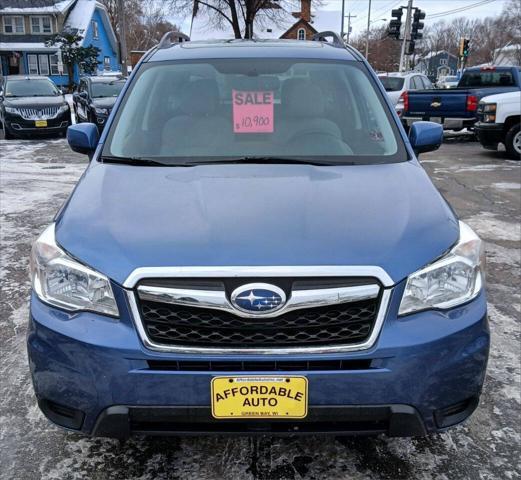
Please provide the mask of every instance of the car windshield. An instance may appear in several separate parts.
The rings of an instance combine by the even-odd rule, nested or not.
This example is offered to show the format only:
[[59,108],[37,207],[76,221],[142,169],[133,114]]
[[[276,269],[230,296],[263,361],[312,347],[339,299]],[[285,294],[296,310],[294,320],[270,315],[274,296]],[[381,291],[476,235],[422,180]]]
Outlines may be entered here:
[[114,80],[109,82],[93,82],[91,87],[92,93],[92,98],[113,97],[117,97],[121,91],[125,83],[124,81],[120,80]]
[[387,163],[407,160],[407,156],[391,114],[374,82],[357,62],[302,61],[287,59],[246,59],[207,60],[186,62],[152,62],[142,67],[125,97],[102,153],[104,157],[159,161],[170,164],[249,160],[268,161],[277,159],[298,160],[325,160],[331,163]]
[[511,71],[507,70],[502,71],[484,70],[480,71],[465,72],[462,77],[458,85],[460,87],[506,87],[515,86],[515,82]]
[[60,92],[57,88],[51,81],[44,79],[21,79],[19,80],[9,80],[6,82],[5,95],[7,97],[18,97],[41,96],[57,96],[62,94]]
[[445,77],[444,81],[447,82],[457,82],[458,80],[459,79],[455,76],[449,76]]
[[404,78],[398,77],[383,76],[379,76],[379,78],[384,87],[386,91],[399,91],[403,88],[404,82]]

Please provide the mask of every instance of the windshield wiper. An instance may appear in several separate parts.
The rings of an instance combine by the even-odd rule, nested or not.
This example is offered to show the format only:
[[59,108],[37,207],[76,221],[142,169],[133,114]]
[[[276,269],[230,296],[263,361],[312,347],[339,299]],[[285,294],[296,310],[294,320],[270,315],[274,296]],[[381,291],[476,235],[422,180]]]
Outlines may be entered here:
[[108,156],[102,155],[101,160],[104,163],[112,163],[132,165],[139,166],[173,166],[169,163],[162,162],[152,159],[141,157],[130,157]]
[[185,165],[200,165],[223,164],[223,163],[230,164],[303,164],[319,166],[346,165],[352,165],[352,162],[335,162],[312,159],[299,158],[295,157],[250,156],[245,156],[241,157],[224,157],[211,160],[203,160],[182,164]]

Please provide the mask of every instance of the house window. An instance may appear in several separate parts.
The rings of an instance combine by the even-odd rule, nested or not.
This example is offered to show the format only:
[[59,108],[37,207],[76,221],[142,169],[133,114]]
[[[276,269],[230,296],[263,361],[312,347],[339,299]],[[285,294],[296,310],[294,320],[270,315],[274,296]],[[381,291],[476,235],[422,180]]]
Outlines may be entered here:
[[58,75],[60,74],[59,69],[58,63],[59,63],[58,55],[56,54],[49,55],[50,70],[51,74],[52,75]]
[[111,59],[109,56],[105,56],[104,59],[103,64],[105,72],[106,71],[110,71],[111,69]]
[[3,19],[4,34],[24,34],[25,32],[24,21],[23,17],[19,16],[4,16]]
[[297,39],[300,40],[305,40],[306,38],[306,34],[305,29],[302,28],[297,31]]
[[48,34],[52,33],[51,16],[31,16],[31,32],[34,34]]
[[448,59],[440,59],[440,65],[448,65]]
[[31,75],[38,75],[39,71],[38,66],[38,56],[34,54],[29,54],[28,56],[27,54],[28,64],[28,73]]
[[92,32],[94,40],[99,38],[99,33],[98,22],[93,20],[92,23]]
[[59,61],[57,54],[27,54],[28,71],[29,75],[41,75],[45,76],[52,75],[60,75],[58,63]]
[[39,73],[41,75],[47,76],[50,74],[49,65],[49,59],[48,55],[38,55]]

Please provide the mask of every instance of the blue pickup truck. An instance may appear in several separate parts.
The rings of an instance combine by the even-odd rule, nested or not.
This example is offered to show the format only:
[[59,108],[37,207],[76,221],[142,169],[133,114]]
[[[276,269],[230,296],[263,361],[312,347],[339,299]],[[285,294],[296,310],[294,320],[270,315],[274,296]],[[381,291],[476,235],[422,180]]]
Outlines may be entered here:
[[[100,137],[92,122],[70,126],[67,138],[72,149],[89,155],[90,163],[65,205],[33,245],[31,261],[32,291],[27,342],[32,379],[40,408],[57,425],[89,435],[124,437],[134,434],[387,434],[393,436],[422,436],[464,421],[477,407],[485,375],[489,345],[482,242],[469,226],[459,220],[417,160],[419,153],[436,150],[442,142],[442,126],[429,122],[417,122],[406,135],[381,83],[361,54],[327,31],[311,41],[256,41],[171,42],[168,36],[144,57],[124,87]],[[327,32],[335,42],[322,41]]]
[[404,126],[409,127],[416,121],[427,120],[442,124],[445,130],[460,130],[464,128],[471,128],[477,120],[477,110],[480,99],[486,96],[514,91],[521,90],[521,67],[500,67],[488,66],[486,67],[473,67],[465,70],[456,88],[443,90],[425,90],[405,92],[402,96],[399,107],[404,110],[401,116]]

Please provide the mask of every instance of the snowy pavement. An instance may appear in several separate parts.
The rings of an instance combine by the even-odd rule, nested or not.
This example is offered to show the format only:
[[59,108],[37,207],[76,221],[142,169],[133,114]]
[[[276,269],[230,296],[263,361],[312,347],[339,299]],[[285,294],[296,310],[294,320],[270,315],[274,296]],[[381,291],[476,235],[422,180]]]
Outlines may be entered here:
[[490,364],[481,403],[477,411],[466,424],[439,435],[418,439],[305,437],[301,438],[136,438],[124,443],[113,440],[93,439],[60,430],[49,423],[37,408],[31,385],[25,346],[29,288],[28,259],[31,242],[48,223],[65,200],[88,163],[85,157],[72,153],[64,140],[0,140],[0,280],[0,478],[4,480],[123,479],[128,480],[199,479],[390,479],[423,479],[427,480],[468,479],[492,480],[521,478],[519,462],[520,428],[520,375],[521,163],[506,160],[499,154],[483,151],[479,145],[455,137],[440,150],[422,157],[423,165],[462,218],[486,240],[492,345]]

